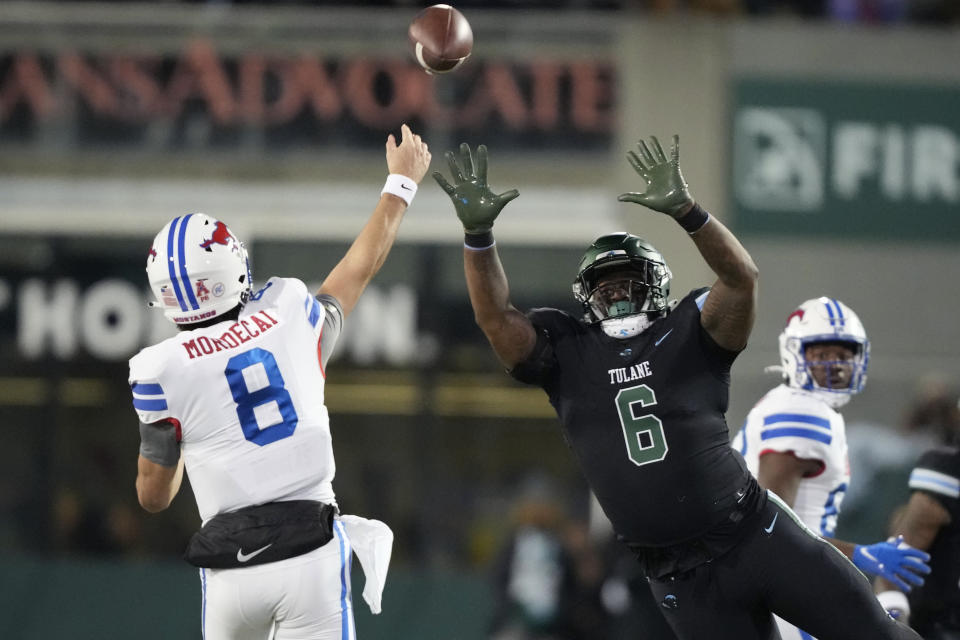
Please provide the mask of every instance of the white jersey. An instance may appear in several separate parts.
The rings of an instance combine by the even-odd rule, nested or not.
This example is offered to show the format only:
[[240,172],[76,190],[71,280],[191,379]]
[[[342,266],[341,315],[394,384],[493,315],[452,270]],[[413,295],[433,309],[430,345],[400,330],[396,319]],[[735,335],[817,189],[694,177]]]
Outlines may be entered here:
[[807,527],[824,537],[834,537],[839,511],[850,481],[848,451],[843,416],[812,393],[781,384],[769,392],[754,406],[732,444],[743,456],[751,472],[757,476],[760,457],[769,452],[793,453],[797,458],[818,460],[822,464],[819,472],[801,479],[793,509]]
[[[819,472],[801,479],[792,509],[807,527],[824,537],[834,537],[841,504],[849,485],[850,478],[845,425],[842,415],[814,394],[782,384],[768,392],[751,410],[741,430],[731,443],[743,456],[751,472],[757,477],[760,457],[769,452],[793,453],[798,458],[819,460],[821,466]],[[777,626],[783,640],[815,640],[812,636],[775,615]]]
[[204,328],[185,331],[158,344],[144,349],[130,360],[130,383],[138,416],[143,424],[167,420],[177,425],[186,469],[203,522],[219,513],[273,501],[304,499],[336,504],[332,486],[335,470],[328,413],[324,403],[324,363],[333,342],[322,336],[327,314],[335,315],[337,331],[343,316],[333,300],[321,304],[299,279],[272,278],[246,303],[236,322],[226,321]]

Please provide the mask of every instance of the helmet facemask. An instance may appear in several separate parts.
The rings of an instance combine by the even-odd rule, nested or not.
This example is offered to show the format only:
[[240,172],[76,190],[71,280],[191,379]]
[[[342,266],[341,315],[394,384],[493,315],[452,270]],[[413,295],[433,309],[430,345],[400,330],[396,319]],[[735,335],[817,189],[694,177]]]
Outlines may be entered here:
[[[863,370],[863,349],[861,344],[855,342],[839,341],[831,341],[819,342],[808,341],[803,345],[804,365],[813,388],[833,392],[852,392],[857,384],[862,385],[857,378],[856,373]],[[821,352],[819,357],[811,357],[812,350]],[[837,347],[844,347],[843,352],[838,351]],[[825,348],[829,353],[822,353]]]
[[[826,402],[836,408],[845,405],[851,397],[862,390],[867,379],[870,345],[860,320],[851,309],[838,300],[824,297],[804,302],[788,319],[787,325],[780,337],[780,350],[782,370],[789,386],[815,392]],[[808,357],[808,349],[842,344],[853,352],[851,359],[832,359],[816,360]],[[842,369],[843,377],[838,374]]]
[[654,307],[650,309],[647,303],[652,288],[643,280],[643,276],[630,269],[608,269],[601,273],[595,274],[595,281],[585,301],[594,318],[601,321],[640,313],[661,311],[655,300],[650,300]]
[[639,237],[624,233],[618,233],[600,237],[587,250],[580,262],[580,270],[573,284],[574,297],[583,305],[585,322],[591,324],[602,322],[606,333],[614,337],[627,337],[638,334],[667,312],[667,300],[672,274],[658,251]]

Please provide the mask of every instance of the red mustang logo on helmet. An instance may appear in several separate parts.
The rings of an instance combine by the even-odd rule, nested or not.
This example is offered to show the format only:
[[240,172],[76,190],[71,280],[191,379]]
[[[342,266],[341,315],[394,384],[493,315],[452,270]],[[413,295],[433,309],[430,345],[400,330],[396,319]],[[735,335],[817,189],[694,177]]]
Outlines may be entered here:
[[788,316],[786,321],[786,325],[789,325],[792,319],[795,317],[802,321],[805,313],[803,309],[797,309]]
[[211,239],[202,242],[199,246],[208,251],[212,251],[211,246],[213,244],[221,244],[219,245],[229,246],[228,240],[231,239],[236,240],[229,231],[224,223],[216,221],[214,230]]
[[154,248],[152,246],[148,252],[148,256],[152,257],[153,259],[157,259],[157,254]]

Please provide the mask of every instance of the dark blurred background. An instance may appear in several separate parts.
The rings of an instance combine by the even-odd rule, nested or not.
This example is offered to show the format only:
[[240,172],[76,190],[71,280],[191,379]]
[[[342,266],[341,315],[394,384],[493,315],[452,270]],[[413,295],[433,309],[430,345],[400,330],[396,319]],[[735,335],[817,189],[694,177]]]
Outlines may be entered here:
[[[697,199],[738,233],[762,270],[760,311],[751,343],[735,364],[728,422],[734,434],[754,402],[778,381],[761,370],[779,361],[775,340],[789,311],[805,299],[825,294],[840,298],[858,312],[872,341],[869,383],[846,410],[854,478],[840,518],[840,538],[880,540],[891,512],[906,496],[906,475],[923,447],[953,440],[959,426],[956,274],[960,273],[960,3],[943,0],[649,0],[457,2],[475,29],[474,55],[452,75],[427,76],[407,52],[406,25],[425,2],[0,2],[0,422],[8,455],[0,473],[0,632],[3,638],[200,638],[200,591],[196,573],[178,557],[200,520],[187,485],[167,512],[150,516],[138,508],[134,488],[139,437],[126,381],[128,357],[174,331],[159,313],[147,309],[146,252],[154,233],[173,216],[199,210],[226,221],[250,248],[256,282],[276,273],[318,285],[366,220],[384,179],[383,140],[406,121],[432,146],[435,169],[445,169],[441,153],[462,141],[489,145],[492,188],[522,192],[497,223],[498,243],[517,307],[554,306],[578,313],[569,288],[581,253],[596,235],[621,228],[644,235],[663,252],[674,273],[673,296],[713,281],[689,240],[666,219],[616,202],[616,194],[642,187],[623,157],[640,136],[681,134],[683,169]],[[356,593],[357,631],[362,638],[529,639],[657,638],[639,577],[594,505],[543,393],[510,381],[475,327],[463,283],[460,227],[445,196],[428,177],[406,219],[396,247],[349,321],[328,372],[327,391],[338,471],[334,486],[342,511],[384,520],[397,534],[382,616],[372,617]]]

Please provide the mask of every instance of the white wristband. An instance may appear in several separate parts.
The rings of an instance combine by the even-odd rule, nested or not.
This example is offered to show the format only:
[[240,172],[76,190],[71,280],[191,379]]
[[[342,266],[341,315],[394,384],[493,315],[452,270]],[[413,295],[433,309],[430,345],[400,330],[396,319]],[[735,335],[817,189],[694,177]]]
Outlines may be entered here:
[[887,611],[894,610],[898,610],[904,615],[909,615],[910,611],[910,607],[907,597],[903,592],[896,590],[888,590],[880,593],[876,596],[879,602]]
[[408,177],[401,174],[389,174],[380,195],[388,193],[399,197],[405,201],[409,207],[418,189],[416,182]]

